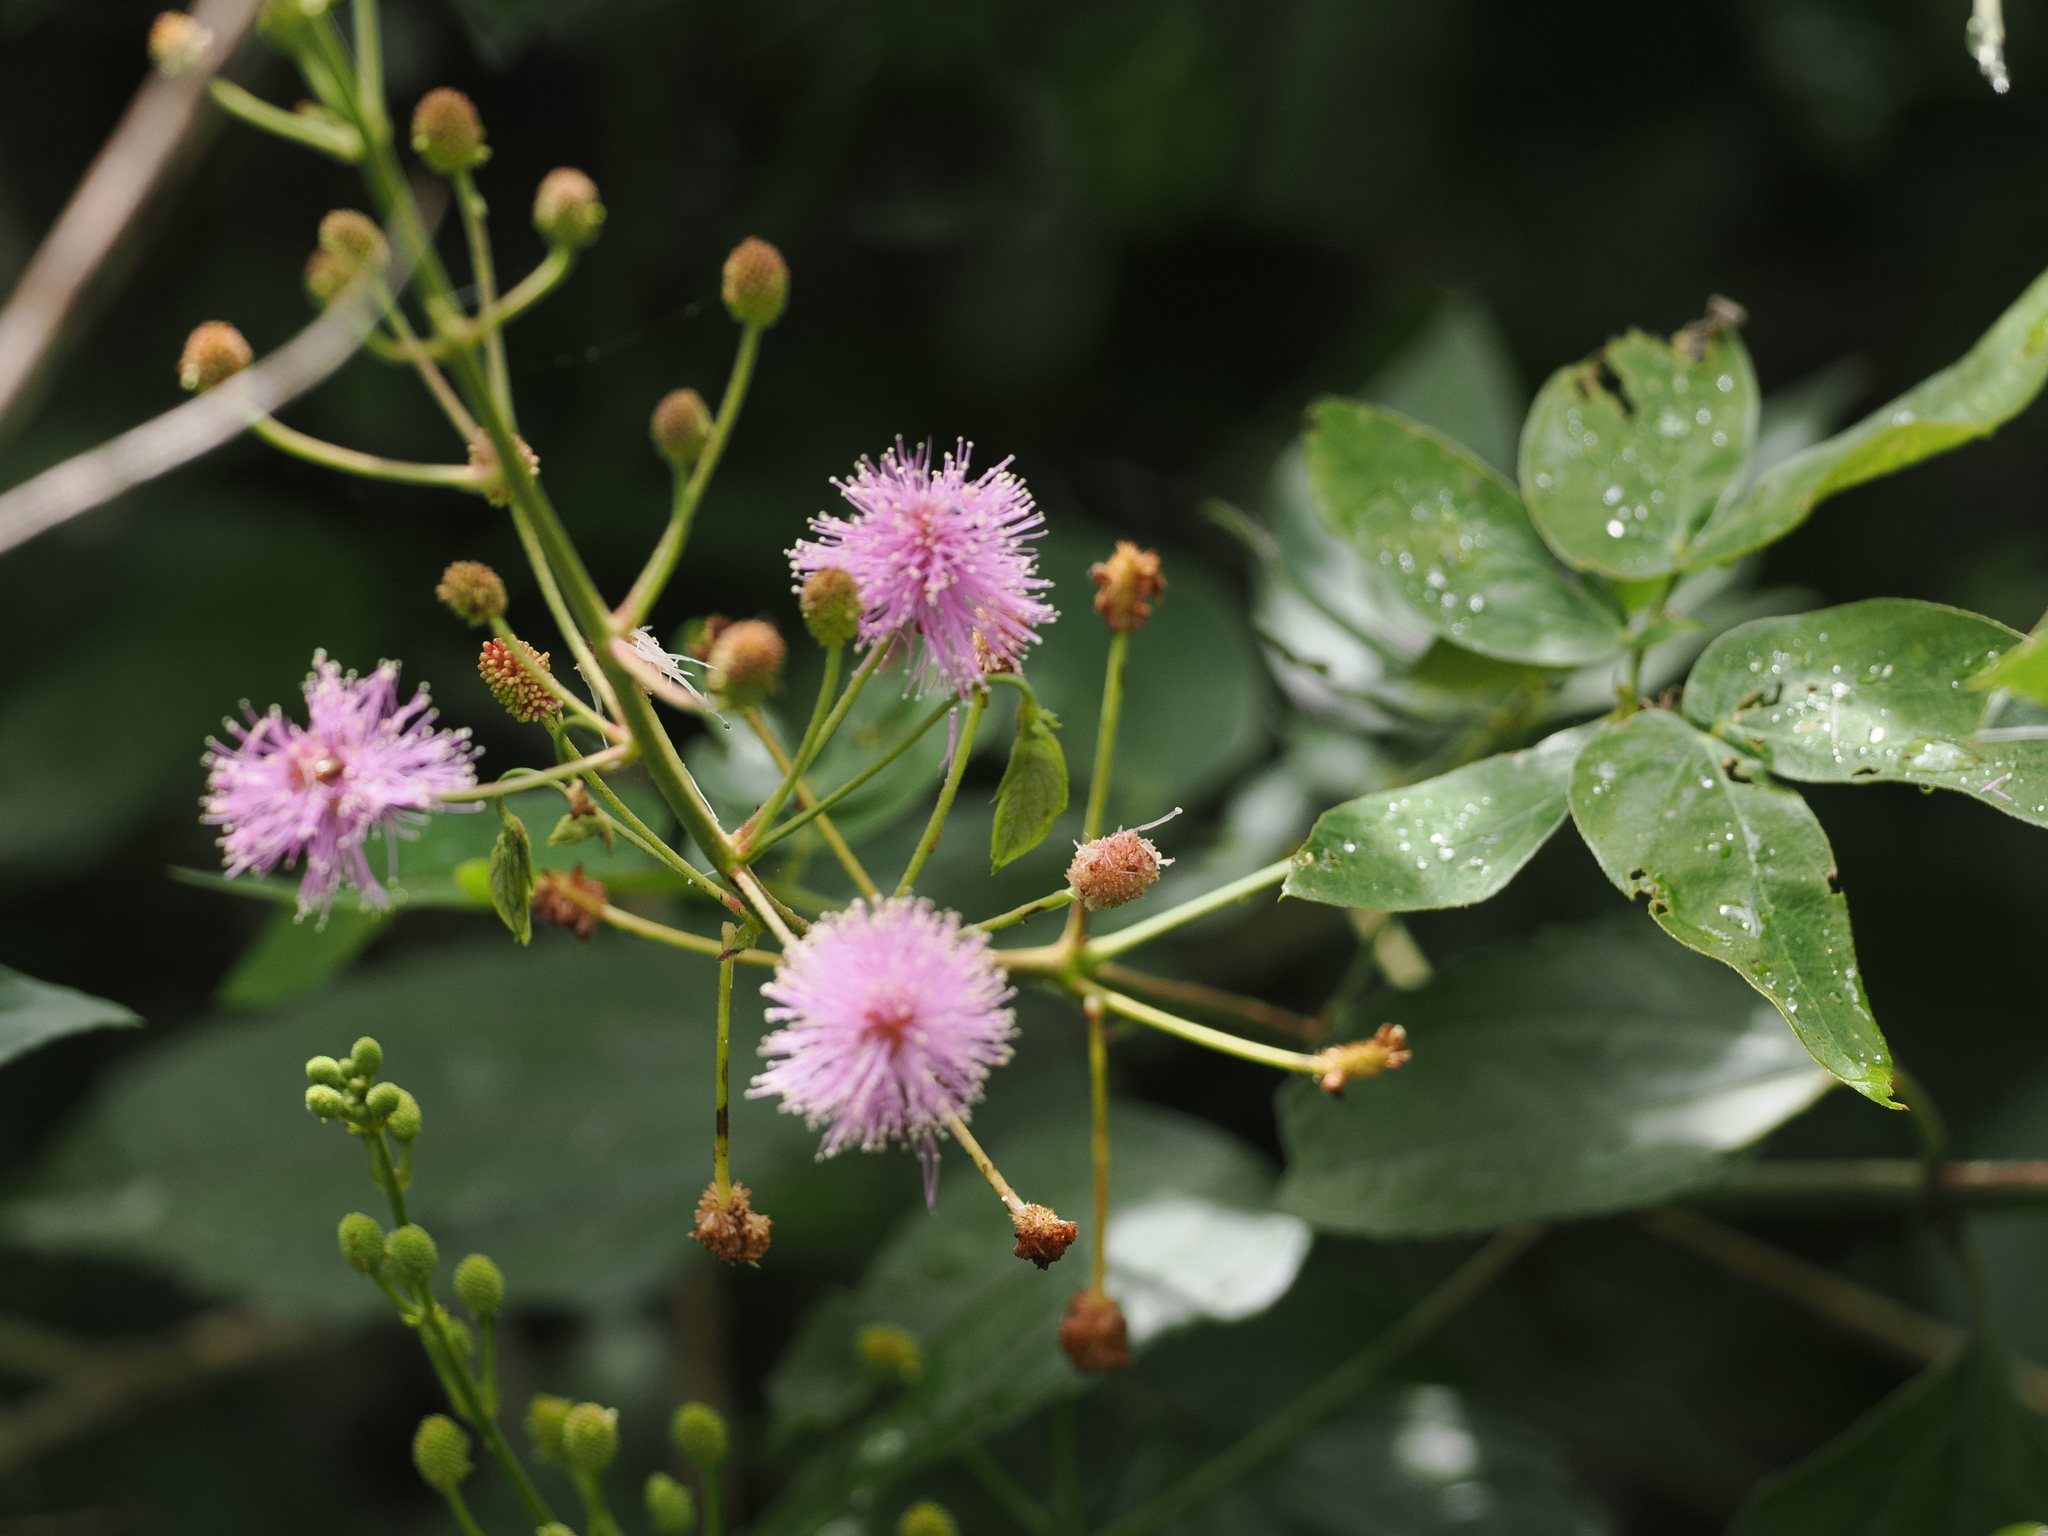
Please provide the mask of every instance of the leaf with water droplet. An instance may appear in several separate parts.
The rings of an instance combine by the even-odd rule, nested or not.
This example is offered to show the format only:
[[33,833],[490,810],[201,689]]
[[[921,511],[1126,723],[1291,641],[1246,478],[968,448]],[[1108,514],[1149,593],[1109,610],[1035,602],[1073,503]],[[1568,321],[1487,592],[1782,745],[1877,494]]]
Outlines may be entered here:
[[1558,733],[1526,751],[1498,755],[1426,781],[1361,797],[1333,808],[1318,820],[1284,884],[1284,894],[1352,908],[1377,911],[1409,911],[1468,905],[1489,898],[1503,888],[1560,826],[1567,814],[1566,793],[1574,758],[1597,727],[1584,726]]
[[1577,758],[1569,793],[1571,813],[1604,872],[1625,894],[1646,896],[1655,921],[1681,943],[1732,967],[1776,1005],[1815,1060],[1865,1096],[1890,1107],[1891,1059],[1861,986],[1845,897],[1832,888],[1836,862],[1818,821],[1799,794],[1770,782],[1760,764],[1743,760],[1669,710],[1647,710],[1603,727]]
[[1959,791],[2023,821],[2048,827],[2048,740],[2008,740],[1980,730],[1985,698],[1965,685],[1998,654],[2012,650],[2022,637],[1994,620],[1942,605],[1901,599],[1876,599],[1805,614],[1752,621],[1718,636],[1695,664],[1683,699],[1686,716],[1792,781],[1823,783],[1902,783]]
[[1397,413],[1349,400],[1326,398],[1313,406],[1305,446],[1317,509],[1329,527],[1363,553],[1372,578],[1448,641],[1496,659],[1571,667],[1618,654],[1628,643],[1618,619],[1552,558],[1530,523],[1519,496],[1499,475],[1462,447]]

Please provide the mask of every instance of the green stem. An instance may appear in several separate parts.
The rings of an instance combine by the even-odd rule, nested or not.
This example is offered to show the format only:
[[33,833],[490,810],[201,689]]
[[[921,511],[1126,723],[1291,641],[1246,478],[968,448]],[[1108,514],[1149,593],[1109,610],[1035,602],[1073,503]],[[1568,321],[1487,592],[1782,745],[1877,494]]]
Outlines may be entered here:
[[353,0],[352,8],[355,36],[355,97],[365,130],[375,141],[389,142],[390,128],[385,99],[378,0]]
[[1202,1046],[1246,1060],[1290,1072],[1319,1075],[1329,1069],[1319,1057],[1261,1044],[1187,1020],[1123,995],[1091,986],[1085,996],[1100,998],[1109,1011]]
[[1085,964],[1085,973],[1120,989],[1150,993],[1154,998],[1235,1015],[1253,1024],[1311,1042],[1328,1032],[1321,1020],[1291,1012],[1260,1000],[1203,984],[1159,977],[1107,961]]
[[[735,866],[731,873],[731,877],[755,912],[777,936],[787,950],[793,948],[797,937],[785,920],[792,912],[775,901],[760,883],[753,871],[748,866]],[[804,926],[799,918],[799,926]]]
[[485,1535],[470,1511],[458,1488],[451,1486],[443,1491],[459,1527],[465,1536],[483,1536]]
[[[1862,1219],[1876,1212],[1901,1212],[1925,1201],[1928,1189],[1927,1165],[1915,1159],[1799,1160],[1767,1160],[1738,1165],[1724,1180],[1686,1197],[1689,1205],[1730,1212],[1800,1212],[1809,1218]],[[2048,1205],[2048,1160],[1946,1162],[1935,1175],[1941,1199],[1971,1209],[2031,1209]]]
[[1007,1209],[1014,1213],[1020,1211],[1025,1204],[958,1115],[949,1113],[944,1118],[945,1127],[974,1163]]
[[573,270],[578,253],[572,246],[554,245],[529,274],[494,303],[468,318],[456,312],[433,339],[421,340],[416,338],[400,350],[397,361],[446,360],[489,339],[563,283]]
[[[861,893],[872,901],[879,898],[879,890],[849,845],[829,818],[821,814],[815,817],[819,833]],[[816,804],[817,798],[806,781],[793,775],[794,762],[784,750],[766,718],[757,707],[750,707],[743,712],[749,725],[785,774],[785,779],[795,785],[803,805],[808,808]]]
[[515,664],[529,680],[561,704],[582,723],[614,742],[623,741],[624,733],[615,723],[598,714],[583,700],[566,687],[552,672],[543,667],[501,615],[489,621],[493,632]]
[[1092,1104],[1092,1150],[1094,1178],[1094,1241],[1091,1259],[1091,1289],[1098,1295],[1106,1295],[1106,1237],[1110,1200],[1110,1143],[1108,1123],[1108,1065],[1103,1020],[1105,1005],[1101,997],[1089,997],[1082,1006],[1088,1025],[1088,1051]]
[[421,1308],[420,1326],[423,1340],[431,1340],[430,1357],[436,1347],[450,1366],[451,1402],[459,1414],[474,1428],[490,1454],[497,1462],[535,1526],[545,1525],[555,1516],[504,1438],[494,1415],[485,1411],[474,1382],[450,1338],[430,1288],[424,1284],[417,1289]]
[[403,1188],[398,1178],[382,1130],[371,1129],[363,1133],[363,1138],[371,1164],[373,1180],[387,1195],[395,1227],[409,1224]]
[[586,1517],[586,1536],[622,1536],[619,1526],[607,1507],[603,1495],[601,1477],[597,1474],[574,1472],[572,1476],[583,1504]]
[[672,575],[685,543],[695,514],[744,404],[759,351],[761,328],[744,326],[728,383],[710,433],[689,477],[679,483],[673,503],[670,522],[614,618],[619,627],[627,632],[643,623]]
[[977,1444],[960,1453],[958,1460],[992,1497],[1029,1536],[1052,1536],[1052,1518],[994,1459],[984,1446]]
[[701,1536],[721,1536],[723,1521],[723,1508],[721,1467],[704,1468],[700,1467],[700,1496]]
[[810,719],[795,754],[785,759],[778,746],[773,748],[785,771],[782,779],[775,790],[737,834],[743,841],[752,829],[772,825],[820,745],[820,735],[834,703],[843,659],[844,645],[826,647],[824,670]]
[[332,444],[300,432],[268,416],[256,416],[250,423],[251,432],[277,449],[298,458],[356,476],[392,482],[447,488],[481,495],[482,488],[474,469],[469,465],[422,464],[395,460]]
[[481,1368],[479,1378],[484,1408],[494,1417],[500,1406],[497,1379],[497,1354],[495,1342],[495,1317],[487,1315],[477,1320]]
[[619,763],[625,759],[630,749],[624,746],[612,746],[590,755],[543,770],[516,769],[497,782],[465,790],[447,792],[439,797],[444,803],[477,802],[509,795],[551,783],[582,776],[597,769]]
[[386,318],[399,342],[399,355],[394,360],[412,365],[467,447],[480,436],[481,430],[422,343],[396,298],[387,292],[384,296],[386,300]]
[[1499,1233],[1384,1334],[1351,1357],[1272,1418],[1181,1481],[1110,1523],[1098,1536],[1147,1536],[1209,1501],[1285,1449],[1295,1439],[1338,1410],[1405,1355],[1426,1341],[1496,1280],[1535,1240],[1542,1229],[1522,1226]]
[[987,698],[986,690],[978,690],[969,696],[965,718],[954,746],[952,763],[927,826],[895,891],[897,898],[910,894],[917,877],[939,842],[974,746],[979,720]]
[[1291,856],[1115,933],[1089,940],[1085,953],[1092,960],[1108,959],[1284,880],[1294,863]]
[[1038,899],[993,918],[969,925],[970,929],[986,933],[993,932],[1015,925],[1043,912],[1060,909],[1075,899],[1073,891],[1069,888]]
[[[727,947],[714,939],[663,925],[608,904],[600,915],[608,924],[624,932],[699,954],[722,956]],[[779,963],[779,957],[772,953],[750,948],[732,956],[736,963],[772,967]]]
[[956,704],[950,699],[940,705],[885,754],[860,772],[788,820],[756,840],[747,851],[748,860],[756,859],[768,849],[835,806],[892,763],[951,710]]
[[464,227],[477,294],[477,322],[485,351],[488,388],[500,412],[516,431],[516,414],[512,403],[501,323],[493,313],[498,301],[495,270],[488,229],[488,206],[476,186],[470,169],[457,169],[452,178],[459,212]]
[[[732,959],[722,955],[719,970],[716,1054],[715,1128],[714,1135],[714,1174],[721,1208],[731,1204],[731,1185],[729,1163],[729,1070],[731,1007],[734,973]],[[739,930],[728,922],[723,929],[724,948],[729,953],[737,939]]]
[[348,165],[361,161],[364,153],[362,136],[357,129],[277,107],[229,81],[216,77],[208,83],[208,92],[219,108],[263,131],[310,148]]
[[1085,843],[1100,836],[1105,815],[1123,696],[1123,679],[1129,640],[1129,632],[1117,632],[1112,635],[1105,676],[1093,769],[1081,840]]
[[669,869],[682,876],[719,904],[736,914],[744,914],[744,906],[733,893],[721,887],[655,834],[601,779],[593,777],[585,782],[604,803],[607,809],[641,847]]

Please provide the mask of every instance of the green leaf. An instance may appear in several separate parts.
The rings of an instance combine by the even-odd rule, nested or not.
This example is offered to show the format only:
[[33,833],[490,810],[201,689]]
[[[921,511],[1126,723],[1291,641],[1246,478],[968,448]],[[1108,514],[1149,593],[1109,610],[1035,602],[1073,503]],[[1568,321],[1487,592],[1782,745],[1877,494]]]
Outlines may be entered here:
[[370,911],[338,904],[322,923],[300,919],[295,911],[281,907],[273,913],[256,942],[243,954],[216,993],[216,1003],[227,1009],[269,1008],[316,992],[346,968],[395,915],[395,911]]
[[1519,461],[1520,486],[1537,529],[1566,563],[1628,581],[1660,576],[1675,570],[1688,538],[1735,482],[1756,441],[1760,397],[1748,354],[1735,330],[1705,322],[1667,341],[1633,329],[1585,361],[1557,370],[1539,392],[1523,428]]
[[1899,599],[1877,599],[1794,616],[1753,621],[1716,638],[1696,663],[1683,697],[1686,716],[1790,780],[1821,783],[1899,782],[1955,790],[2033,825],[2048,825],[2048,740],[1985,741],[1978,733],[1983,700],[1963,685],[2019,639],[2015,631],[1984,617],[1936,604]]
[[1725,562],[1779,539],[1801,523],[1826,498],[1865,481],[1891,473],[1992,432],[2026,406],[2048,380],[2048,273],[2036,280],[1961,360],[1927,379],[1856,424],[1767,472],[1746,496],[1717,510],[1699,531],[1680,561],[1686,568]]
[[1426,781],[1362,797],[1333,808],[1318,819],[1283,888],[1287,895],[1370,911],[1412,911],[1474,904],[1499,892],[1557,830],[1568,814],[1567,791],[1574,760],[1598,727],[1584,726],[1557,733],[1525,751],[1497,755]]
[[530,943],[532,926],[531,905],[535,882],[532,864],[532,845],[523,823],[500,799],[499,805],[502,827],[489,855],[488,876],[492,905],[499,916],[521,945]]
[[2005,689],[2035,703],[2048,703],[2048,619],[2044,619],[2019,645],[2011,648],[1994,663],[1969,679],[1967,686],[1974,691]]
[[43,982],[5,967],[0,967],[0,1064],[4,1064],[58,1038],[103,1027],[135,1027],[144,1021],[121,1005],[65,987]]
[[1006,770],[997,790],[991,848],[992,870],[997,869],[1035,848],[1049,833],[1068,803],[1069,794],[1066,762],[1056,735],[1057,719],[1038,706],[1028,692],[1019,700],[1016,734]]
[[[1613,919],[1541,932],[1448,965],[1428,988],[1379,1005],[1408,1029],[1415,1055],[1406,1066],[1334,1098],[1304,1080],[1286,1086],[1279,1097],[1280,1130],[1288,1158],[1280,1204],[1322,1228],[1383,1238],[1479,1231],[1523,1221],[1560,1219],[1655,1205],[1722,1178],[1732,1153],[1801,1111],[1832,1083],[1786,1030],[1775,1010],[1735,976],[1628,919]],[[1380,1019],[1351,1019],[1357,1033]]]
[[1617,654],[1627,642],[1616,618],[1556,564],[1532,526],[1515,490],[1464,448],[1394,412],[1328,397],[1314,404],[1306,444],[1309,472],[1320,512],[1327,525],[1365,555],[1370,571],[1445,639],[1498,659],[1549,665],[1574,665]]
[[1648,710],[1602,728],[1577,759],[1570,790],[1571,813],[1604,872],[1625,894],[1646,896],[1655,921],[1681,943],[1728,964],[1777,1005],[1816,1061],[1871,1100],[1890,1106],[1891,1059],[1862,989],[1845,898],[1833,889],[1836,864],[1824,833],[1804,800],[1667,710]]
[[1360,391],[1360,398],[1396,412],[1466,446],[1477,457],[1503,473],[1512,474],[1518,435],[1528,396],[1518,378],[1511,351],[1486,306],[1466,296],[1449,295],[1423,330]]
[[2010,1380],[2010,1360],[2002,1349],[1977,1341],[1900,1387],[1828,1446],[1762,1485],[1730,1526],[1730,1536],[1980,1536],[2014,1520],[2026,1521],[2048,1509],[2048,1428],[2016,1398]]

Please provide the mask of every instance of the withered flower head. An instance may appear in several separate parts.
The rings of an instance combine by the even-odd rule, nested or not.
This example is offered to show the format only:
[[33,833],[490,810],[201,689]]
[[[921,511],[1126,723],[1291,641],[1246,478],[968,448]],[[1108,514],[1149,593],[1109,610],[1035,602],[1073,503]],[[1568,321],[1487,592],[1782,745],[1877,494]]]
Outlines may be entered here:
[[1094,600],[1095,611],[1104,619],[1112,633],[1127,633],[1142,626],[1152,611],[1152,601],[1166,590],[1158,552],[1142,550],[1132,541],[1120,540],[1110,560],[1092,565],[1088,574],[1099,590]]
[[1129,1366],[1133,1361],[1128,1345],[1126,1320],[1117,1301],[1103,1292],[1089,1287],[1073,1294],[1057,1332],[1060,1345],[1081,1371],[1104,1372]]
[[712,1255],[730,1264],[757,1263],[770,1248],[772,1219],[751,1210],[749,1189],[742,1184],[732,1183],[730,1203],[720,1203],[715,1182],[706,1188],[698,1203],[696,1224],[692,1234]]
[[1051,1208],[1027,1203],[1013,1212],[1012,1217],[1017,1242],[1013,1251],[1016,1257],[1028,1259],[1044,1270],[1059,1259],[1079,1236],[1076,1222],[1061,1220]]
[[1156,847],[1137,831],[1122,830],[1080,846],[1068,868],[1066,880],[1085,910],[1100,911],[1120,906],[1140,896],[1158,879],[1161,868],[1174,861],[1161,858]]
[[539,874],[532,898],[533,912],[542,922],[571,929],[579,940],[586,940],[594,931],[608,902],[608,893],[603,883],[583,875],[583,865],[579,862],[571,873],[550,869]]
[[1341,1097],[1346,1084],[1352,1080],[1372,1077],[1405,1064],[1410,1058],[1405,1029],[1397,1024],[1387,1023],[1380,1026],[1373,1036],[1363,1040],[1348,1042],[1326,1048],[1315,1057],[1322,1074],[1319,1080],[1324,1092]]

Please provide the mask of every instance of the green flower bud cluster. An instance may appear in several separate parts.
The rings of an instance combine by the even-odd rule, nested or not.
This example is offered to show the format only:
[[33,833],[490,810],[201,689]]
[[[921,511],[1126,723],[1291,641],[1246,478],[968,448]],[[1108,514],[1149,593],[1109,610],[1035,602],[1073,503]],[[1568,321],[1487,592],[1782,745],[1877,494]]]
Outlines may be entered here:
[[305,1096],[306,1108],[321,1119],[341,1121],[355,1134],[383,1131],[402,1144],[410,1144],[421,1133],[422,1121],[418,1102],[408,1091],[393,1083],[375,1081],[383,1060],[379,1043],[367,1036],[358,1040],[346,1061],[323,1055],[310,1058],[305,1069],[309,1084]]

